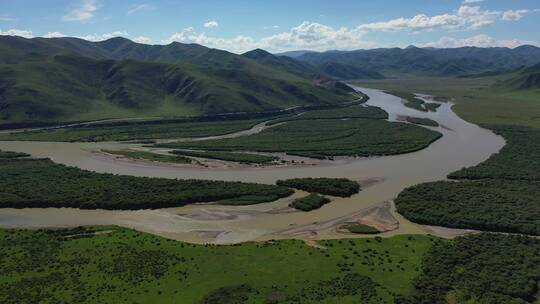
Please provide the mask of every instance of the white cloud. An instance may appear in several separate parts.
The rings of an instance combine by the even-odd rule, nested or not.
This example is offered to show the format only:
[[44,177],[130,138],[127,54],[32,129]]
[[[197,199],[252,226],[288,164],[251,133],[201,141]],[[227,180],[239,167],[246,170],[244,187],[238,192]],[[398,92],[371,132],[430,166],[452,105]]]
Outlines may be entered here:
[[207,28],[216,28],[220,25],[219,24],[217,21],[213,20],[212,20],[210,21],[209,21],[205,23],[204,22],[204,27]]
[[421,31],[425,30],[429,31],[438,29],[453,30],[478,29],[489,25],[495,22],[502,13],[498,11],[483,10],[478,6],[461,5],[456,12],[450,14],[448,13],[439,15],[429,16],[422,13],[410,18],[398,18],[387,21],[363,24],[358,27],[361,29],[372,31]]
[[9,29],[5,31],[2,31],[0,28],[0,35],[14,36],[18,36],[26,38],[33,38],[33,32],[30,30],[13,29]]
[[213,48],[218,48],[228,50],[234,52],[242,52],[254,48],[255,42],[252,38],[244,36],[237,36],[230,39],[215,37],[208,36],[203,33],[197,33],[193,27],[189,27],[182,30],[181,32],[173,34],[167,39],[161,42],[168,44],[176,41],[184,43],[195,43],[207,46]]
[[465,4],[469,4],[482,2],[485,0],[465,0],[461,3]]
[[306,21],[296,27],[292,28],[288,31],[258,39],[241,35],[233,38],[223,38],[208,36],[203,33],[198,33],[191,27],[174,34],[167,39],[162,41],[164,43],[170,43],[174,41],[185,43],[195,43],[215,48],[219,48],[234,52],[241,53],[256,48],[262,48],[274,52],[302,49],[320,50],[339,49],[350,49],[370,47],[374,45],[363,40],[364,31],[356,28],[351,29],[344,27],[336,29],[319,23]]
[[17,19],[13,18],[4,16],[0,16],[0,21],[14,21]]
[[82,0],[65,15],[61,18],[65,21],[77,21],[85,23],[89,21],[94,18],[95,12],[97,11],[98,7],[96,0]]
[[135,42],[143,44],[149,44],[153,41],[149,38],[144,36],[138,36],[133,39],[131,39]]
[[114,32],[102,34],[92,34],[80,36],[76,36],[74,37],[94,42],[98,41],[101,41],[116,37],[123,37],[128,36],[128,33],[124,31],[116,31]]
[[66,35],[60,32],[56,32],[58,31],[54,32],[49,32],[47,33],[42,37],[47,38],[57,38],[66,37]]
[[315,22],[305,21],[298,26],[291,29],[291,30],[263,38],[259,41],[260,47],[278,51],[284,51],[298,49],[322,50],[337,49],[349,49],[369,47],[373,45],[363,39],[365,31],[356,27],[351,29],[345,27],[335,28]]
[[445,48],[451,48],[468,46],[485,47],[505,47],[514,48],[518,46],[526,44],[540,46],[540,41],[528,41],[515,39],[507,40],[499,40],[487,35],[482,34],[462,39],[450,37],[441,37],[438,41],[425,44],[424,46],[428,47]]
[[127,14],[130,15],[135,13],[139,11],[146,10],[150,10],[154,8],[152,5],[146,4],[140,4],[132,7],[127,11]]
[[521,9],[517,10],[508,10],[503,13],[502,18],[503,20],[508,21],[516,21],[522,18],[525,14],[530,12],[529,10],[525,9]]

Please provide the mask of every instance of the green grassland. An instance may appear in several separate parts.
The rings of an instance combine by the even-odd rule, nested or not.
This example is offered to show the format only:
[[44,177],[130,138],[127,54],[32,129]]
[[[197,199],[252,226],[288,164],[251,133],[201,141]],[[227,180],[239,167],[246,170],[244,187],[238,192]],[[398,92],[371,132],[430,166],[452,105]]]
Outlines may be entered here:
[[410,296],[401,299],[396,303],[411,304],[436,304],[459,303],[482,304],[517,304],[538,303],[538,286],[540,274],[540,242],[537,238],[533,238],[521,236],[483,233],[457,238],[452,242],[438,242],[423,259],[422,273],[415,281],[415,292]]
[[275,124],[288,121],[299,120],[322,119],[343,119],[354,118],[377,119],[388,119],[388,113],[380,108],[371,106],[354,105],[349,107],[342,107],[334,109],[319,110],[315,110],[302,113],[300,115],[292,116],[285,117],[280,119],[275,119],[268,124]]
[[504,85],[506,79],[513,75],[500,75],[492,77],[456,79],[425,79],[385,80],[362,84],[389,90],[397,90],[408,88],[413,91],[431,94],[444,98],[455,98],[455,109],[460,116],[486,127],[503,136],[507,142],[501,151],[479,165],[448,174],[450,178],[456,179],[460,182],[437,182],[414,186],[403,191],[396,200],[397,210],[408,218],[419,223],[493,231],[516,232],[536,235],[540,233],[540,203],[538,189],[540,166],[539,160],[540,142],[539,124],[540,110],[540,92],[534,89],[524,90],[516,90]]
[[401,192],[396,201],[397,210],[405,216],[415,222],[461,228],[469,228],[487,231],[494,231],[511,232],[540,235],[540,154],[540,129],[527,127],[502,125],[492,127],[496,132],[504,137],[507,142],[500,152],[492,156],[486,161],[476,166],[468,168],[449,174],[450,178],[459,180],[459,182],[448,182],[444,181],[413,186]]
[[423,149],[439,138],[441,134],[418,126],[401,123],[393,123],[382,120],[366,119],[359,119],[337,120],[327,119],[329,120],[310,120],[292,121],[264,130],[260,133],[236,138],[193,142],[182,142],[156,145],[161,147],[211,150],[277,152],[285,152],[289,154],[320,158],[344,155],[356,156],[387,155],[411,152]]
[[192,162],[190,158],[179,156],[169,155],[165,155],[149,152],[142,151],[124,150],[101,150],[106,153],[120,156],[133,159],[145,160],[161,162],[170,163],[177,163],[188,164]]
[[344,197],[348,197],[359,192],[360,190],[360,186],[357,182],[344,178],[293,178],[295,179],[279,180],[275,183],[278,185],[298,189],[309,192],[313,192],[321,194]]
[[433,112],[441,105],[437,103],[428,103],[421,99],[415,96],[415,94],[407,91],[391,91],[388,93],[397,96],[401,98],[405,101],[404,105],[411,108],[421,111],[426,112],[430,111]]
[[123,228],[105,226],[63,230],[0,230],[0,303],[18,303],[210,303],[394,303],[394,298],[414,295],[413,280],[420,274],[422,257],[433,245],[443,241],[425,236],[398,236],[386,239],[327,240],[319,243],[328,249],[315,248],[294,240],[247,243],[229,246],[195,245],[171,240]]
[[29,154],[17,152],[8,151],[4,151],[0,150],[0,159],[11,159],[25,157],[31,156]]
[[514,126],[493,126],[492,129],[506,139],[506,145],[501,149],[499,153],[493,155],[486,161],[476,166],[467,168],[451,173],[449,177],[455,179],[465,179],[469,180],[488,179],[521,180],[540,180],[540,129]]
[[238,153],[218,151],[199,151],[177,150],[173,150],[171,153],[178,155],[185,156],[196,157],[221,160],[235,162],[253,164],[265,164],[270,163],[279,159],[278,157],[262,155],[250,153]]
[[84,142],[115,141],[141,140],[175,138],[203,137],[221,135],[231,133],[248,129],[263,120],[233,120],[229,121],[201,122],[185,122],[159,123],[158,121],[136,122],[132,122],[121,124],[102,124],[56,129],[50,129],[33,131],[29,131],[7,134],[0,134],[0,140],[51,141]]
[[216,202],[226,204],[236,204],[241,201],[243,205],[268,202],[291,195],[293,191],[287,188],[278,186],[249,183],[195,180],[180,180],[160,178],[149,178],[96,173],[54,163],[47,159],[0,159],[0,208],[47,207],[70,207],[88,209],[149,209],[179,206],[197,202]]
[[322,206],[331,202],[332,201],[328,198],[324,196],[319,195],[315,193],[312,193],[308,195],[307,196],[295,199],[289,206],[302,211],[309,211],[321,208]]
[[437,225],[458,228],[470,228],[485,231],[492,231],[522,233],[536,235],[540,235],[540,181],[523,181],[492,179],[478,181],[448,182],[441,181],[417,185],[402,191],[396,200],[397,210],[407,218],[417,223]]
[[[164,60],[156,56],[155,51],[129,41],[120,41],[121,47],[112,41],[110,47],[73,40],[38,40],[28,41],[21,38],[0,37],[0,80],[4,85],[0,94],[0,124],[50,122],[60,122],[139,117],[181,117],[240,112],[257,112],[284,109],[292,106],[337,104],[355,99],[348,92],[336,87],[325,87],[316,84],[308,77],[272,67],[232,53],[198,46],[184,45],[184,50],[179,50],[177,45],[162,46],[160,51],[173,52]],[[141,54],[110,54],[110,50],[119,47],[119,52],[138,47]]]
[[498,84],[508,79],[508,74],[490,77],[476,78],[420,78],[379,80],[375,81],[363,80],[357,83],[366,86],[391,91],[404,91],[430,94],[441,98],[452,99],[455,103],[453,109],[461,118],[474,123],[484,125],[519,125],[540,128],[540,89],[515,90]]

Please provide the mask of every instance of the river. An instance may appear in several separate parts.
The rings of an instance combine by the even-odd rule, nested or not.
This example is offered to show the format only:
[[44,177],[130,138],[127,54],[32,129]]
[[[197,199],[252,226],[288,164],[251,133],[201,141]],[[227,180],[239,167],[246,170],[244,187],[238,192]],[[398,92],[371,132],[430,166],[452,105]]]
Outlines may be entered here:
[[[349,198],[339,198],[317,210],[309,212],[290,211],[287,207],[291,200],[302,193],[271,203],[247,206],[192,205],[183,207],[155,210],[125,211],[83,210],[62,208],[36,209],[0,209],[0,227],[48,227],[102,224],[117,224],[177,239],[195,242],[230,243],[277,238],[317,238],[342,237],[335,230],[337,224],[353,220],[366,215],[366,211],[389,209],[389,203],[406,187],[420,183],[445,179],[447,174],[467,166],[477,165],[504,146],[504,140],[490,131],[465,121],[452,112],[452,103],[442,103],[436,112],[422,112],[404,106],[399,98],[374,89],[357,88],[371,97],[366,104],[381,107],[389,113],[389,120],[395,120],[402,116],[426,117],[437,121],[441,126],[433,129],[442,133],[443,137],[423,150],[402,155],[360,158],[342,158],[332,162],[324,162],[316,166],[215,168],[182,168],[149,163],[137,163],[119,160],[94,152],[102,148],[113,149],[130,146],[124,143],[62,143],[40,142],[0,142],[0,149],[27,153],[39,157],[48,157],[56,162],[98,172],[142,176],[174,178],[188,178],[273,183],[277,180],[295,177],[346,177],[365,184],[361,192]],[[389,235],[401,233],[437,233],[429,228],[408,222],[393,211],[389,211],[399,222],[399,228],[384,234]],[[243,134],[253,134],[243,130]]]

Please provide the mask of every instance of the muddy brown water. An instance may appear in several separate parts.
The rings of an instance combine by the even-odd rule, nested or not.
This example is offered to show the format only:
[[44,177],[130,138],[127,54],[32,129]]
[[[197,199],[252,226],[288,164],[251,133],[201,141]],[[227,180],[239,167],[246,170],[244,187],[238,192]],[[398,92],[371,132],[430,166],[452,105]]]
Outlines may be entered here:
[[[31,209],[0,209],[0,227],[61,227],[81,225],[116,224],[172,238],[195,242],[230,243],[277,238],[323,238],[336,237],[335,228],[326,224],[338,219],[343,220],[361,211],[394,199],[404,188],[420,183],[445,179],[447,174],[464,167],[478,164],[500,150],[504,144],[504,139],[490,131],[465,121],[452,112],[452,103],[443,103],[436,112],[422,112],[404,106],[399,98],[374,89],[357,88],[371,97],[367,104],[380,107],[389,112],[389,120],[393,121],[402,116],[425,117],[437,121],[442,127],[432,128],[442,133],[443,137],[423,150],[412,153],[390,156],[359,158],[343,158],[313,166],[303,166],[255,168],[248,167],[228,168],[188,168],[158,164],[123,161],[95,152],[100,149],[115,149],[141,146],[121,143],[0,142],[0,149],[28,153],[36,157],[48,157],[56,162],[98,172],[152,177],[205,179],[267,183],[273,183],[277,180],[295,177],[344,177],[370,184],[359,193],[349,198],[339,198],[315,211],[303,212],[288,210],[287,206],[293,198],[304,194],[298,192],[294,196],[270,203],[250,206],[191,205],[182,207],[156,210],[122,211],[86,210],[63,208]],[[425,233],[444,230],[429,229],[409,222],[393,211],[400,224],[399,228],[384,235],[404,233]],[[295,226],[302,233],[287,234]],[[236,136],[255,133],[243,131]],[[260,125],[256,125],[257,131],[265,128]]]

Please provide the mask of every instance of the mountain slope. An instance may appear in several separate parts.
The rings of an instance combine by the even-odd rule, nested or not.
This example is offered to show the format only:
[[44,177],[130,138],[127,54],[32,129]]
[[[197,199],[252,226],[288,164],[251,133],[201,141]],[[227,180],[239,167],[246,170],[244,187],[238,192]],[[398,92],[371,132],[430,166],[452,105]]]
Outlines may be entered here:
[[336,62],[325,62],[317,67],[321,72],[332,77],[339,79],[382,79],[385,77],[383,75],[375,71],[368,70],[355,66],[351,65],[347,65]]
[[386,48],[366,50],[346,51],[332,51],[320,53],[312,52],[295,57],[316,66],[331,63],[336,63],[369,71],[376,71],[386,76],[412,75],[437,76],[455,76],[466,74],[480,73],[493,70],[507,70],[532,65],[540,61],[540,48],[532,46],[522,46],[514,49],[504,48],[488,48],[468,47],[444,49],[409,47],[404,49],[396,48]]
[[510,88],[519,90],[536,89],[540,89],[540,63],[530,67],[522,68],[519,72],[514,73],[512,77],[504,81],[503,81],[502,85]]
[[43,39],[27,39],[16,37],[0,37],[0,124],[19,122],[46,122],[158,116],[181,116],[208,115],[235,112],[256,112],[277,110],[293,106],[331,104],[351,100],[351,96],[344,90],[320,86],[314,82],[286,70],[262,64],[248,58],[223,51],[210,49],[196,45],[186,45],[175,43],[168,46],[148,46],[137,44],[125,39],[116,39],[95,43],[73,38]]

